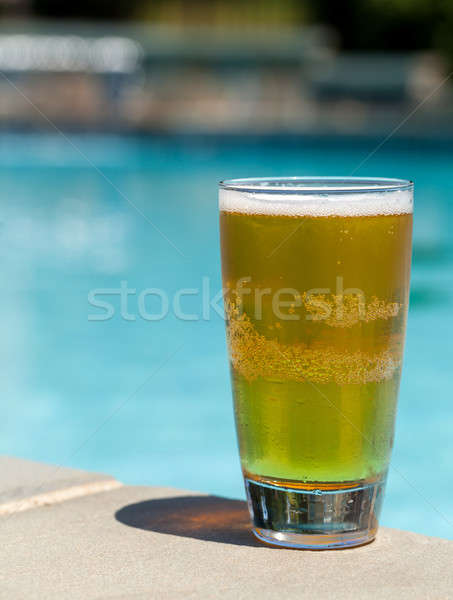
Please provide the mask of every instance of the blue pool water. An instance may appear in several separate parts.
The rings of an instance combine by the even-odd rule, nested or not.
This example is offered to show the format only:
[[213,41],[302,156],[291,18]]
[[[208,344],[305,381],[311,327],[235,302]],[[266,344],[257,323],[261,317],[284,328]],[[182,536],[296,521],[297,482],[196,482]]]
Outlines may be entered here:
[[[180,320],[172,314],[159,322],[142,319],[138,294],[148,288],[160,288],[170,297],[180,288],[199,288],[208,277],[212,297],[220,288],[217,213],[217,181],[222,178],[258,175],[337,175],[350,173],[378,142],[370,139],[286,139],[147,138],[70,134],[69,141],[57,135],[3,134],[0,139],[1,252],[1,360],[3,411],[0,451],[23,457],[111,473],[126,483],[170,485],[243,498],[234,430],[222,319],[212,310],[205,320]],[[453,420],[451,376],[453,349],[453,208],[452,145],[401,141],[387,144],[360,169],[359,174],[416,179],[416,219],[412,297],[395,448],[383,516],[383,524],[453,539]],[[88,304],[89,291],[121,288],[121,282],[137,292],[127,297],[128,320],[120,316],[120,296],[101,296],[112,304],[115,314],[108,320],[89,320],[105,311]],[[200,296],[190,295],[180,301],[186,313],[202,314]],[[149,295],[145,303],[146,314],[158,314],[162,298]]]

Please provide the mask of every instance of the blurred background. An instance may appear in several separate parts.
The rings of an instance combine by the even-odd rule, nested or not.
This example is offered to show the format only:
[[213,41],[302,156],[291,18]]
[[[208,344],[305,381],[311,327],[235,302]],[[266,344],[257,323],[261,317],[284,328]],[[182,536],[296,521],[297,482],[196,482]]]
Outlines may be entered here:
[[[178,132],[339,133],[379,133],[438,85],[453,65],[453,5],[445,0],[352,0],[344,5],[326,0],[196,0],[117,0],[114,4],[99,0],[78,2],[72,6],[53,0],[1,0],[0,69],[15,82],[19,81],[26,98],[20,98],[8,81],[1,81],[0,123],[22,127],[49,127],[33,106],[34,102],[57,125],[102,131]],[[452,95],[451,86],[446,86],[407,123],[406,134],[451,133]]]
[[[395,448],[383,516],[383,524],[453,539],[453,413],[451,409],[453,267],[453,183],[452,179],[453,101],[453,5],[443,0],[351,0],[342,4],[325,0],[198,1],[168,0],[97,0],[63,3],[56,0],[0,0],[0,235],[3,284],[0,297],[2,407],[0,452],[37,460],[107,472],[127,483],[168,485],[242,498],[243,493],[233,422],[223,322],[214,310],[208,317],[182,321],[171,313],[160,321],[145,320],[138,307],[140,291],[161,288],[170,297],[180,288],[200,289],[207,280],[212,298],[221,289],[217,221],[217,181],[224,178],[267,175],[349,175],[400,177],[416,180],[416,216],[411,306]],[[116,311],[108,320],[92,320],[103,311],[88,301],[96,289],[108,295]],[[200,294],[182,299],[185,312],[202,315]],[[110,291],[129,287],[126,314],[120,297]]]

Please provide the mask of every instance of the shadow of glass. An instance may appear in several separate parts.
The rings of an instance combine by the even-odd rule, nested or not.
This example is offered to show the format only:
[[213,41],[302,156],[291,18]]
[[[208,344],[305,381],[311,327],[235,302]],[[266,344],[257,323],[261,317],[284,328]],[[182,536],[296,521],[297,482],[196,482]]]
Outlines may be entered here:
[[128,526],[160,533],[164,533],[214,542],[248,546],[263,546],[252,534],[249,513],[245,502],[212,496],[183,496],[150,500],[128,505],[115,512],[115,518],[120,522]]

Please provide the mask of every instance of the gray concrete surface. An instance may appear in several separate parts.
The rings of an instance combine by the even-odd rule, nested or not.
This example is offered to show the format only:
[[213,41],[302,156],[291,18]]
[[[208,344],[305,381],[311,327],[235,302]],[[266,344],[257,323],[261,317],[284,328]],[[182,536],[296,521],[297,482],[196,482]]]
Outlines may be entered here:
[[0,455],[0,506],[11,502],[27,499],[33,496],[40,495],[76,486],[86,486],[96,482],[110,482],[115,480],[110,476],[102,474],[88,472],[55,465],[50,465],[8,456]]
[[274,549],[261,544],[250,535],[246,503],[196,493],[155,487],[123,487],[6,515],[0,518],[2,541],[0,548],[0,598],[93,599],[104,598],[161,599],[281,599],[320,598],[350,599],[365,598],[440,599],[453,598],[453,542],[382,527],[375,543],[349,550],[318,552]]

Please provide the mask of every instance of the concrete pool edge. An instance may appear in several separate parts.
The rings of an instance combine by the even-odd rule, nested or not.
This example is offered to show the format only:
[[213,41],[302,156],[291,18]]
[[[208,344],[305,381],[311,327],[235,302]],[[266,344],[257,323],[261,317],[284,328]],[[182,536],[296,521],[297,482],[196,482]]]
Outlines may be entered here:
[[[429,598],[450,597],[453,584],[453,541],[382,527],[375,542],[355,549],[323,553],[269,548],[254,539],[248,528],[248,519],[245,503],[195,492],[158,487],[123,486],[111,477],[6,457],[0,459],[0,508],[9,502],[23,502],[40,495],[50,494],[55,501],[38,504],[0,516],[4,542],[1,546],[3,571],[2,590],[8,598],[38,597],[55,598],[135,597],[186,598],[300,598],[317,596],[324,598]],[[83,491],[77,495],[67,491],[75,488]]]

